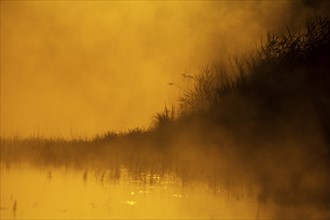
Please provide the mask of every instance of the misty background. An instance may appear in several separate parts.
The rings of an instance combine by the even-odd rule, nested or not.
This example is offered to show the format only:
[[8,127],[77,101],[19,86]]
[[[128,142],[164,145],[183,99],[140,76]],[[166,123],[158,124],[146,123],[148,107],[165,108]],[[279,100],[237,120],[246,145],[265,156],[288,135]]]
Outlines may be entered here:
[[215,62],[221,59],[226,60],[230,55],[245,53],[254,49],[268,30],[286,31],[284,24],[294,28],[302,25],[307,18],[316,14],[326,14],[329,9],[329,1],[262,1],[178,2],[93,2],[83,1],[79,2],[45,1],[1,1],[1,136],[18,135],[27,136],[32,135],[72,137],[72,135],[91,136],[110,129],[117,130],[138,127],[148,127],[153,119],[154,114],[163,109],[164,105],[173,103],[182,92],[179,88],[167,85],[169,81],[183,87],[187,86],[187,81],[181,74],[197,74],[201,66]]

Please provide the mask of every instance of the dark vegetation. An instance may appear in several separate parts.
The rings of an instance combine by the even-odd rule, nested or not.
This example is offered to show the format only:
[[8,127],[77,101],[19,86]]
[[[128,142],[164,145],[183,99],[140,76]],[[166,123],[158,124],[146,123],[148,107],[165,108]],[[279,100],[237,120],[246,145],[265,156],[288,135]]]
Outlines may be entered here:
[[23,139],[1,139],[1,160],[7,164],[24,161],[39,165],[60,165],[82,167],[102,167],[111,170],[116,174],[121,167],[125,167],[134,178],[142,178],[145,173],[158,174],[172,173],[180,178],[183,184],[188,184],[194,181],[203,181],[216,191],[220,188],[234,191],[235,187],[242,186],[257,185],[260,189],[258,196],[259,202],[266,202],[270,199],[283,206],[315,206],[329,212],[330,204],[330,71],[329,47],[330,43],[330,24],[328,18],[316,18],[307,23],[305,28],[294,33],[288,29],[286,34],[268,33],[266,42],[250,54],[243,57],[232,59],[230,65],[220,64],[203,68],[198,76],[189,76],[193,81],[192,89],[186,90],[176,107],[166,108],[163,112],[156,114],[154,126],[147,130],[136,129],[123,133],[110,132],[96,137],[92,140],[78,139],[74,140],[31,138]]

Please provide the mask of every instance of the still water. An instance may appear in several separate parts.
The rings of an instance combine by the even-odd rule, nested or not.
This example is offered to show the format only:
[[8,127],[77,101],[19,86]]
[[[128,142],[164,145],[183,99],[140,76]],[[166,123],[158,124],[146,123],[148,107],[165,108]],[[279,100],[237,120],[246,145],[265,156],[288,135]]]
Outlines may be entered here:
[[215,191],[203,183],[192,183],[183,186],[181,182],[172,175],[145,174],[145,180],[135,178],[128,174],[125,169],[120,169],[120,175],[116,178],[110,178],[110,171],[99,169],[77,169],[44,167],[40,168],[25,165],[7,167],[1,164],[1,219],[24,218],[38,219],[43,218],[67,219],[76,218],[83,219],[108,218],[187,218],[201,218],[205,219],[222,218],[236,219],[241,218],[269,218],[273,215],[269,204],[261,207],[256,198],[253,191],[242,186],[238,189],[229,191],[220,188]]

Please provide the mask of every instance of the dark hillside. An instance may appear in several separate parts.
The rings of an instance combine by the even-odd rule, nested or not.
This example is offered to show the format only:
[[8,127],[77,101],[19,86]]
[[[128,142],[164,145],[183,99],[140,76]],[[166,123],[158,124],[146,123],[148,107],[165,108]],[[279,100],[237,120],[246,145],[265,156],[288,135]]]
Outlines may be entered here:
[[155,115],[155,126],[148,130],[135,129],[124,133],[110,132],[90,140],[49,140],[40,138],[1,140],[1,158],[8,166],[15,162],[27,162],[40,165],[60,165],[82,167],[94,167],[113,170],[116,175],[120,168],[126,168],[132,176],[139,177],[146,173],[172,173],[181,179],[183,184],[198,181],[206,182],[215,191],[221,187],[231,191],[240,185],[259,187],[258,199],[262,203],[270,199],[283,206],[313,206],[329,211],[330,197],[330,71],[330,21],[326,18],[316,18],[308,23],[303,31],[294,33],[288,29],[286,34],[269,33],[266,43],[246,57],[234,59],[230,68],[220,65],[203,69],[200,75],[192,77],[194,84],[180,99],[179,109],[173,107]]

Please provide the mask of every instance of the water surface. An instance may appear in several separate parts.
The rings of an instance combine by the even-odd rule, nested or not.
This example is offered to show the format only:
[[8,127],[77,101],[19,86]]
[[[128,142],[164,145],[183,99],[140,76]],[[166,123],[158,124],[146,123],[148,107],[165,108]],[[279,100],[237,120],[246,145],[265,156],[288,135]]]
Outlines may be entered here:
[[202,183],[193,183],[184,185],[172,175],[146,174],[144,178],[135,178],[129,175],[123,168],[115,179],[109,170],[101,169],[77,169],[44,167],[40,168],[23,165],[13,167],[6,167],[2,164],[1,169],[1,218],[29,218],[33,219],[48,218],[173,218],[229,218],[233,219],[246,218],[266,217],[272,215],[268,206],[260,207],[252,190],[242,186],[238,189],[229,191],[224,189],[211,190],[208,186]]

